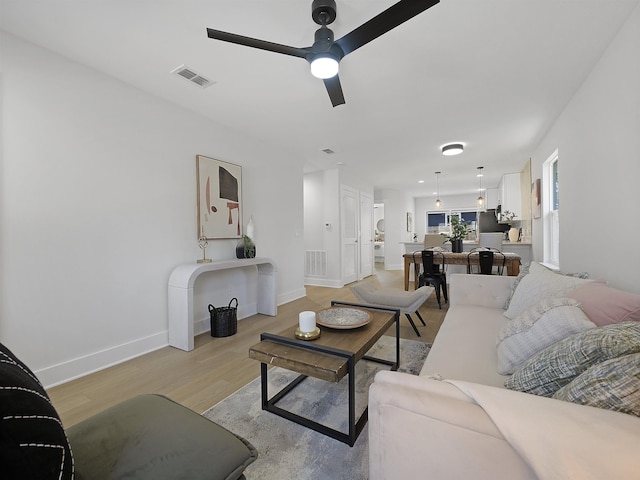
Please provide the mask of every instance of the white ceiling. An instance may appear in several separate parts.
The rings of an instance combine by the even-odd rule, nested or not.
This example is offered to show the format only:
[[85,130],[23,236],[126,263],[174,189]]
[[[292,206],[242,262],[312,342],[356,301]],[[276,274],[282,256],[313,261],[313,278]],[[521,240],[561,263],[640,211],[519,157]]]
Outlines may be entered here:
[[[435,171],[440,171],[440,195],[471,193],[477,189],[476,166],[485,166],[483,187],[497,186],[501,174],[519,171],[640,0],[446,0],[342,59],[339,73],[347,104],[332,108],[322,81],[311,76],[306,60],[207,39],[206,27],[299,47],[311,46],[317,25],[311,19],[311,0],[58,0],[0,0],[1,29],[85,64],[244,133],[289,150],[303,162],[307,171],[341,166],[369,179],[378,188],[403,189],[415,196],[431,196],[435,186]],[[337,0],[338,17],[331,27],[337,39],[392,5],[396,0]],[[183,64],[217,83],[204,90],[169,72]],[[465,153],[455,157],[442,157],[439,147],[448,142],[464,142]],[[323,148],[333,149],[334,155],[322,153]]]

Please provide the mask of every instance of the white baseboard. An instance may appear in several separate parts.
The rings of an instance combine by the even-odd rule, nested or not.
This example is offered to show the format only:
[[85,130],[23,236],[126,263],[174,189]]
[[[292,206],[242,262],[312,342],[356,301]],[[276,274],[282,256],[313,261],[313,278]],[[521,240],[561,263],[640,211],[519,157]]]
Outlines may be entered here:
[[306,296],[306,288],[301,288],[295,290],[278,295],[277,301],[277,305],[281,305],[298,299]]
[[[161,348],[168,346],[168,330],[149,336],[119,345],[38,370],[34,372],[46,389],[50,388],[116,365]],[[279,295],[277,304],[280,305],[307,296],[304,287],[296,290]],[[194,320],[194,335],[210,332],[210,316]],[[257,302],[246,305],[239,305],[237,313],[239,320],[257,314]]]
[[168,331],[165,330],[156,334],[119,345],[38,370],[34,372],[46,389],[107,368],[164,347],[168,345]]
[[341,288],[345,285],[339,280],[329,279],[307,278],[305,277],[304,281],[306,286],[307,285],[324,287],[335,288]]

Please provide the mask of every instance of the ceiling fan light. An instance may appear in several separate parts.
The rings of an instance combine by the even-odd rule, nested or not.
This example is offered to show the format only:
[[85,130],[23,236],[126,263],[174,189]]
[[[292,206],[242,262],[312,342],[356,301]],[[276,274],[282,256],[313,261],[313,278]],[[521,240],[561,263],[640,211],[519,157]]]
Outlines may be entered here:
[[314,58],[311,62],[310,66],[312,75],[316,77],[321,79],[325,79],[333,77],[338,73],[339,68],[339,64],[337,60],[331,56],[325,56],[318,56]]
[[444,145],[442,148],[442,154],[448,156],[457,155],[462,153],[465,147],[461,144],[455,143],[457,144],[452,144]]

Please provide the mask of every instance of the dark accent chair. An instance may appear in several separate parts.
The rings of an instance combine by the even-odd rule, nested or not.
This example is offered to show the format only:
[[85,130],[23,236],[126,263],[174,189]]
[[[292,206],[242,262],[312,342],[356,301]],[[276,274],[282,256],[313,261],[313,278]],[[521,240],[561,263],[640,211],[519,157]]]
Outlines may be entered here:
[[[422,271],[418,278],[418,287],[429,285],[434,287],[439,308],[441,309],[441,291],[445,301],[448,304],[448,296],[446,274],[444,262],[444,256],[441,251],[433,250],[421,250],[422,264]],[[419,263],[414,262],[417,268]]]
[[250,443],[204,417],[164,396],[149,394],[128,399],[64,430],[62,423],[46,392],[32,371],[4,346],[0,343],[0,477],[10,479],[64,480],[69,479],[86,480],[147,479],[161,480],[186,479],[231,480],[244,479],[243,470],[257,458],[257,452]]

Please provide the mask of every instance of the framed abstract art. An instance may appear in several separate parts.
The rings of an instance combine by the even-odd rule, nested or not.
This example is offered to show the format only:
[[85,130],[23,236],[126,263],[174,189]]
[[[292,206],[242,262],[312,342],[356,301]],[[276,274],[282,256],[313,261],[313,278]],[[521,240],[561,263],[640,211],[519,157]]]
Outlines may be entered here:
[[201,155],[196,155],[197,195],[198,237],[205,237],[209,239],[238,238],[242,237],[242,170],[241,166],[222,161]]

